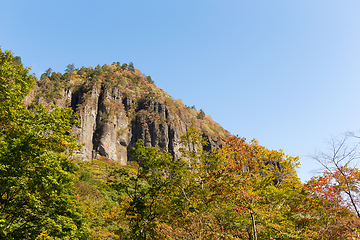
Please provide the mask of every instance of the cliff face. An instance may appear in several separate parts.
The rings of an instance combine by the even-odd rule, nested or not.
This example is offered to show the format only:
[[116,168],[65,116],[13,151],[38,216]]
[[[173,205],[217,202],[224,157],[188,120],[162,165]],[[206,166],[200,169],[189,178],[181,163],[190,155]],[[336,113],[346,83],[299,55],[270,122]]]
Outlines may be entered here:
[[78,140],[79,142],[84,144],[83,148],[78,154],[89,160],[99,157],[98,155],[104,156],[120,162],[126,165],[127,157],[126,147],[128,146],[130,137],[129,125],[129,121],[124,110],[121,100],[121,95],[119,90],[115,88],[112,92],[94,87],[87,93],[79,91],[74,94],[73,93],[71,107],[78,113],[81,124],[79,128],[74,128],[72,134],[77,134]]
[[[143,139],[145,146],[151,146],[171,152],[176,159],[180,156],[179,147],[192,148],[192,146],[179,146],[180,136],[185,133],[188,127],[193,126],[201,129],[209,144],[206,148],[210,150],[221,146],[221,140],[219,135],[210,133],[209,123],[196,117],[197,111],[187,107],[180,101],[173,101],[167,94],[164,102],[164,93],[159,94],[162,90],[138,77],[136,84],[143,90],[138,90],[138,94],[134,94],[130,86],[115,83],[109,84],[99,78],[90,85],[88,81],[90,77],[78,78],[78,83],[55,89],[55,97],[46,96],[41,89],[48,88],[53,88],[51,77],[47,78],[44,76],[38,83],[37,93],[33,100],[49,106],[51,102],[60,107],[71,107],[78,115],[81,122],[80,126],[74,127],[71,133],[77,135],[78,142],[82,143],[83,147],[77,154],[88,160],[101,156],[109,158],[126,164],[130,157],[127,150],[134,146],[138,139]],[[213,125],[217,127],[223,136],[229,134],[213,121]],[[132,74],[136,76],[144,76],[137,74]]]

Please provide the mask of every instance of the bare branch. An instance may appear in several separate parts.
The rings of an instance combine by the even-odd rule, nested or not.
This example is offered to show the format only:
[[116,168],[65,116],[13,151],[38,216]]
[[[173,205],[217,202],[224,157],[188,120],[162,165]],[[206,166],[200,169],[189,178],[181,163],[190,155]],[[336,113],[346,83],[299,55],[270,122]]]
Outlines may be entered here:
[[356,200],[358,189],[354,188],[354,186],[360,184],[355,182],[348,179],[351,179],[351,174],[358,172],[360,171],[356,167],[357,161],[360,157],[359,150],[358,151],[359,143],[349,143],[354,137],[359,138],[352,133],[345,133],[341,138],[337,138],[333,137],[327,142],[329,147],[328,152],[322,152],[316,153],[311,157],[322,165],[324,171],[328,172],[331,176],[334,185],[340,186],[338,191],[342,192],[343,197],[343,201],[349,203],[350,208],[356,213],[360,219],[359,204]]

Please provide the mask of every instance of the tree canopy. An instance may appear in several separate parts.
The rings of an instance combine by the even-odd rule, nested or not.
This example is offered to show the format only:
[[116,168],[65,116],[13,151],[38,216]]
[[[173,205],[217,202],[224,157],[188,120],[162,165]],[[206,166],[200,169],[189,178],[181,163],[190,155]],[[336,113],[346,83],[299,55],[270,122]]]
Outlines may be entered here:
[[0,239],[34,239],[39,236],[47,236],[52,239],[81,239],[83,234],[82,221],[79,209],[77,209],[73,183],[75,166],[70,157],[77,144],[74,137],[68,135],[72,125],[76,124],[76,119],[71,109],[60,109],[55,107],[49,112],[44,106],[35,106],[30,111],[24,104],[24,99],[35,82],[35,78],[29,74],[29,69],[24,67],[20,62],[15,59],[10,51],[0,52],[0,178]]

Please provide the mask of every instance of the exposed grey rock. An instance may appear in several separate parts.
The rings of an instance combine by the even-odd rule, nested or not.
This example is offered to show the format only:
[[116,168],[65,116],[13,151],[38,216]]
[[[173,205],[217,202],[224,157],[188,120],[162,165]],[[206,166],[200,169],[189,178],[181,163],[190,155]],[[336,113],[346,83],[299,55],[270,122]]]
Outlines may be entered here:
[[[92,160],[93,158],[106,157],[124,164],[131,159],[127,150],[135,145],[137,139],[143,139],[145,146],[149,146],[156,147],[162,150],[167,150],[173,155],[175,159],[180,157],[180,136],[186,132],[187,126],[175,113],[171,113],[164,104],[148,100],[137,103],[133,100],[121,94],[121,89],[115,87],[108,90],[105,86],[98,86],[94,85],[90,90],[85,90],[80,88],[75,92],[70,89],[66,90],[62,89],[60,93],[62,97],[55,100],[55,104],[61,107],[70,107],[78,113],[79,119],[82,125],[73,128],[71,134],[76,134],[78,142],[82,143],[83,147],[77,154],[87,160]],[[217,142],[208,137],[209,145],[209,150],[213,149],[217,146]],[[196,150],[196,146],[182,146],[189,150]],[[44,99],[40,97],[39,102],[47,103]]]
[[97,125],[96,120],[98,113],[99,90],[95,86],[91,91],[91,92],[82,97],[80,96],[79,102],[82,100],[82,103],[77,109],[81,123],[81,127],[76,129],[77,139],[80,143],[84,144],[82,149],[80,150],[79,155],[84,157],[90,161],[93,157],[93,149],[94,135]]

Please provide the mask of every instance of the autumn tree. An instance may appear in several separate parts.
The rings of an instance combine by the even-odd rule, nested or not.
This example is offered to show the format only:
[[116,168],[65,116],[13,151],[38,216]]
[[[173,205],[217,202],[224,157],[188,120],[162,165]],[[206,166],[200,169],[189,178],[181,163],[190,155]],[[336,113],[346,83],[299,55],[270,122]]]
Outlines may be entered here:
[[330,150],[329,152],[321,152],[314,155],[313,158],[322,165],[324,171],[323,173],[324,177],[329,177],[334,187],[333,192],[338,194],[341,199],[341,204],[356,214],[360,220],[360,204],[359,200],[360,174],[359,170],[356,166],[357,161],[360,157],[358,146],[358,142],[352,145],[348,145],[349,134],[345,134],[341,139],[332,138],[328,143]]
[[321,220],[319,223],[319,228],[323,235],[332,236],[337,239],[345,239],[350,237],[357,236],[360,228],[360,171],[356,166],[359,156],[358,143],[350,144],[351,134],[345,134],[340,138],[331,138],[328,142],[329,151],[325,152],[318,152],[312,158],[322,165],[322,174],[314,177],[305,184],[305,189],[315,196],[321,199],[317,206],[322,210],[318,214]]
[[[144,146],[141,139],[130,152],[136,161],[131,163],[112,172],[108,181],[110,186],[117,191],[120,211],[114,221],[119,221],[119,233],[125,239],[249,239],[346,239],[346,232],[354,232],[353,214],[335,200],[338,195],[329,195],[324,178],[318,179],[324,184],[314,181],[303,186],[298,178],[295,170],[299,163],[298,158],[286,155],[282,151],[270,150],[258,144],[256,140],[248,142],[243,138],[235,136],[223,140],[224,144],[221,149],[210,151],[204,150],[207,142],[200,131],[190,128],[181,138],[181,158],[175,159],[166,151],[162,152],[155,148]],[[315,192],[322,187],[321,191]]]
[[269,150],[261,146],[255,141],[246,144],[245,139],[234,136],[228,139],[224,139],[225,143],[222,149],[209,152],[203,150],[203,145],[207,144],[201,133],[194,129],[190,129],[182,138],[183,147],[181,160],[186,164],[182,170],[181,179],[173,186],[178,190],[174,192],[173,199],[169,203],[168,217],[172,219],[171,224],[162,224],[161,231],[174,238],[180,237],[192,239],[269,239],[273,238],[280,239],[295,239],[305,236],[296,224],[297,218],[292,210],[296,206],[299,195],[302,190],[301,184],[296,175],[295,168],[298,164],[298,158],[284,155],[281,151]]

